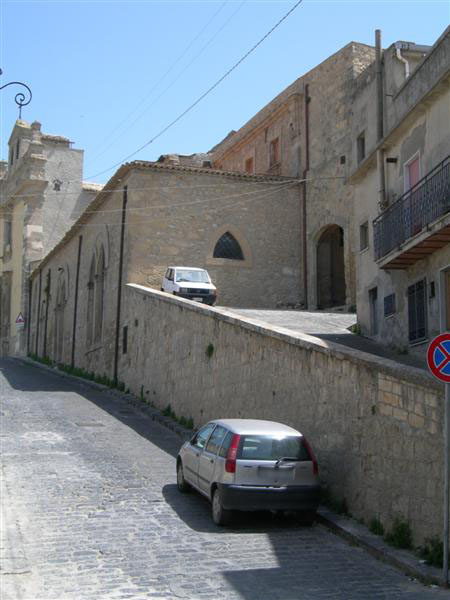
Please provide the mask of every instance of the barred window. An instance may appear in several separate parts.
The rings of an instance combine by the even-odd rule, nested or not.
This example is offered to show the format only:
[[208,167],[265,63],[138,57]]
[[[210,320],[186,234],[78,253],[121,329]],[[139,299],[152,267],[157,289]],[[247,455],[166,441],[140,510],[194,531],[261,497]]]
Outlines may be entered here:
[[244,256],[241,247],[236,239],[230,232],[226,232],[220,237],[215,246],[213,254],[213,258],[219,258],[235,260],[244,260]]

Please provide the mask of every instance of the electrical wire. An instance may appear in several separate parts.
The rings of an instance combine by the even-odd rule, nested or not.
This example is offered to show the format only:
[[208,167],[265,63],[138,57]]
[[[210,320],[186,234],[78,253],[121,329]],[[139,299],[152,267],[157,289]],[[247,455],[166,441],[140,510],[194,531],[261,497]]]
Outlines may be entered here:
[[[146,101],[153,93],[180,61],[217,16],[227,4],[228,0],[224,0],[218,9],[186,47],[171,65],[159,79],[145,96],[138,104],[124,119],[119,125],[115,127],[112,131],[96,148],[101,148],[107,140],[111,139],[115,132],[122,128],[122,127],[128,120]],[[96,154],[90,159],[93,160],[103,155],[110,146],[107,146],[107,148],[99,153]],[[132,127],[136,120],[129,126]],[[95,151],[95,146],[93,151]]]
[[243,62],[281,25],[304,0],[297,0],[292,8],[255,44],[223,75],[188,107],[153,137],[133,152],[118,162],[108,168],[86,178],[89,179],[94,179],[106,173],[119,166],[150,145],[178,122],[196,106],[207,96]]
[[[227,204],[212,208],[205,208],[202,214],[211,213],[230,208],[234,208],[239,204],[244,202],[257,201],[280,191],[283,191],[294,185],[294,182],[283,186],[277,189],[272,189],[261,193],[255,198],[249,198],[238,200],[235,199],[231,204]],[[109,223],[103,221],[96,223],[74,223],[71,228],[82,227],[88,227],[121,226],[121,222]],[[187,202],[187,203],[176,205],[163,205],[148,207],[149,210],[165,210],[169,211],[175,208],[190,207],[195,202]],[[146,224],[154,222],[154,218],[147,220],[140,220],[131,223],[134,225]],[[204,200],[204,202],[210,202],[220,200],[229,200],[234,197],[232,196]],[[173,219],[173,215],[169,217],[158,217],[158,219],[166,220]],[[129,207],[127,207],[127,213],[130,211]],[[241,194],[236,198],[242,198]],[[130,221],[126,223],[130,226]]]
[[[155,99],[146,109],[146,110],[137,117],[128,127],[131,128],[145,115],[148,110],[152,107],[164,96],[167,91],[171,89],[174,85],[197,59],[212,42],[217,36],[226,26],[232,19],[241,9],[247,0],[242,0],[242,1],[236,10],[232,13],[230,17],[200,50],[194,57],[178,75]],[[109,148],[108,146],[102,153],[102,156]]]
[[[235,181],[221,181],[220,186],[228,185],[233,186],[244,184],[261,185],[271,185],[276,186],[285,183],[299,183],[308,182],[312,183],[319,181],[346,179],[346,176],[330,176],[328,177],[306,178],[303,179],[286,177],[284,181],[277,180],[273,181],[253,181],[245,179],[239,179]],[[133,191],[163,190],[170,189],[178,190],[189,189],[193,189],[216,188],[217,184],[199,185],[195,186],[189,185],[163,186],[165,185],[152,186],[148,186],[140,188],[127,188],[128,192]],[[100,189],[95,193],[96,197],[105,194],[123,193],[126,188],[118,188],[116,189]],[[42,193],[31,193],[33,194],[10,195],[11,200],[18,199],[38,197],[42,197]],[[7,197],[0,195],[0,215],[14,214],[14,211],[7,211],[1,208],[2,203],[8,203]],[[86,190],[80,191],[64,192],[64,196],[73,195],[78,195]],[[45,197],[54,196],[60,196],[61,192],[48,192]],[[90,211],[93,212],[104,212],[102,211]],[[228,174],[224,171],[224,175]]]
[[[260,194],[255,198],[247,198],[239,200],[244,194],[237,195],[223,196],[219,198],[210,199],[209,197],[201,202],[211,202],[219,200],[226,200],[235,199],[230,203],[221,205],[216,207],[203,209],[203,215],[217,212],[228,209],[236,209],[239,205],[250,202],[254,203],[264,199],[273,194],[288,189],[299,183],[298,181],[291,181],[280,186],[261,193],[259,190],[252,192]],[[82,228],[97,227],[121,227],[121,220],[114,223],[108,223],[103,221],[95,223],[74,223],[65,235],[72,231],[78,231]],[[145,208],[159,210],[170,210],[181,207],[187,207],[199,201],[193,201],[175,205],[169,205],[165,204],[152,206]],[[125,222],[127,227],[150,223],[154,223],[155,218],[146,220],[130,221]],[[158,216],[158,221],[173,221],[174,217],[172,214],[167,216]],[[50,253],[61,243],[65,236],[64,235],[50,251]],[[29,275],[29,269],[22,267],[23,272]],[[175,217],[175,219],[180,218],[186,219],[184,215]],[[131,207],[127,207],[126,212],[129,213]],[[105,211],[93,211],[94,213],[99,212],[107,212]],[[122,208],[118,210],[122,213]]]

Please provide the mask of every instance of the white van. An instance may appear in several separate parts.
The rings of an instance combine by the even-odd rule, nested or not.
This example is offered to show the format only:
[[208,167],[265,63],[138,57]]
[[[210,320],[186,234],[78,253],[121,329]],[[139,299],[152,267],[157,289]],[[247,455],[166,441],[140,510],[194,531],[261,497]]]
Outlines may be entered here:
[[178,296],[184,298],[204,303],[212,306],[216,302],[217,296],[217,289],[212,283],[208,272],[204,269],[192,267],[169,266],[163,278],[161,290]]

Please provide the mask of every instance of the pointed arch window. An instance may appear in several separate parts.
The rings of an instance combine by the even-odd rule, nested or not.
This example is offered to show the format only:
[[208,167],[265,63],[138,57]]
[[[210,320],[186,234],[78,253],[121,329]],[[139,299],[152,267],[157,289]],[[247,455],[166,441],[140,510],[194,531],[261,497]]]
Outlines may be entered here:
[[234,260],[244,260],[244,255],[241,247],[239,243],[236,239],[231,233],[227,231],[220,237],[216,244],[214,248],[213,254],[213,258],[218,258]]
[[63,357],[64,341],[64,316],[66,301],[66,284],[64,274],[62,274],[59,279],[58,283],[56,300],[55,311],[54,336],[54,349],[55,357],[58,362],[62,361]]
[[105,256],[103,246],[100,251],[97,266],[97,270],[95,286],[95,306],[94,329],[94,340],[97,341],[101,340],[102,334],[103,317],[104,297],[105,260]]
[[93,256],[91,263],[89,272],[88,289],[87,314],[87,328],[86,337],[87,345],[90,346],[93,340],[94,310],[94,293],[95,271],[95,261]]
[[87,316],[86,327],[87,325],[86,342],[88,347],[95,343],[100,342],[102,338],[104,310],[104,291],[105,285],[106,263],[104,247],[102,245],[92,258],[89,273],[88,286]]

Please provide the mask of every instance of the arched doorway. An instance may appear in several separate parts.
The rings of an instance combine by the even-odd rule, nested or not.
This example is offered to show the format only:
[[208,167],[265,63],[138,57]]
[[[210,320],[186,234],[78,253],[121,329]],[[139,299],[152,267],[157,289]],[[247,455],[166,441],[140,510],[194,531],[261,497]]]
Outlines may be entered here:
[[345,305],[346,297],[345,271],[344,258],[344,231],[339,225],[331,225],[324,230],[319,239],[317,247],[317,305],[319,309],[322,309]]

